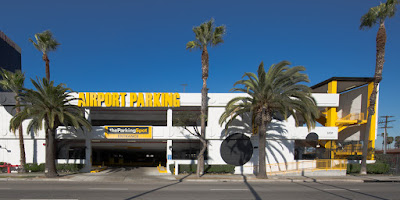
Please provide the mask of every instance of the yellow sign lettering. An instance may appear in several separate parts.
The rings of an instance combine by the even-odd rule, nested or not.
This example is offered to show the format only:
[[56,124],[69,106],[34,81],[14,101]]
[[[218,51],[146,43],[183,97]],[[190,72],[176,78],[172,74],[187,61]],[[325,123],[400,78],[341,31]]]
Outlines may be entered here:
[[105,98],[105,97],[104,93],[98,93],[97,96],[98,94],[97,98],[98,102],[97,104],[100,108],[102,106],[102,102],[104,102]]
[[120,104],[119,100],[119,96],[121,96],[117,93],[112,93],[113,99],[113,107],[118,107],[120,106],[119,102]]
[[79,93],[79,97],[77,98],[79,98],[78,102],[78,106],[81,107],[82,107],[86,106],[85,101],[85,97],[84,93]]
[[90,93],[90,107],[97,107],[97,94],[95,93]]
[[180,97],[179,93],[174,93],[173,96],[173,106],[176,107],[180,107]]
[[144,107],[145,106],[143,93],[140,93],[138,94],[137,107]]
[[160,101],[160,95],[162,94],[158,93],[154,93],[154,105],[153,103],[154,107],[160,107],[161,106]]
[[125,107],[125,99],[126,93],[120,93],[121,101],[121,105],[119,106],[124,107]]
[[107,107],[111,107],[113,102],[112,99],[112,94],[110,93],[105,93],[105,106]]
[[166,107],[173,106],[172,95],[173,97],[172,93],[165,93],[164,96],[164,101],[163,99],[164,103],[164,107]]
[[151,93],[145,93],[146,95],[146,105],[144,106],[149,107],[153,107],[153,97]]
[[137,94],[135,93],[130,93],[130,107],[134,107],[134,104],[137,100]]
[[[110,107],[125,107],[129,100],[129,107],[180,107],[180,93],[128,93],[114,93],[88,92],[86,93],[78,93],[78,103],[77,103],[79,107],[103,107],[101,106]],[[127,95],[130,98],[127,101]]]

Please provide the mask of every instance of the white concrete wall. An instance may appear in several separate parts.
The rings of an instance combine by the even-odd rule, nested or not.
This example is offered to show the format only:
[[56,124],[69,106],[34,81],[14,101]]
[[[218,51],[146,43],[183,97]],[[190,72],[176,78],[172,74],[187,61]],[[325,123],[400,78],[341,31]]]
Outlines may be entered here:
[[[238,96],[243,96],[243,94],[223,93],[210,93],[207,134],[206,137],[210,140],[208,164],[225,164],[220,155],[220,146],[222,142],[229,134],[238,133],[242,133],[251,136],[252,131],[251,126],[251,120],[250,116],[246,115],[234,121],[228,130],[224,130],[224,125],[220,126],[218,122],[221,115],[224,111],[224,107],[229,100]],[[293,139],[304,139],[310,131],[303,127],[295,127],[294,120],[295,119],[291,118],[286,121],[273,123],[280,126],[268,131],[267,159],[269,163],[286,162],[291,162],[294,158],[294,144]],[[2,147],[7,148],[10,152],[5,149],[0,149],[0,161],[7,162],[14,164],[19,164],[19,145],[18,136],[9,131],[9,121],[13,116],[9,113],[13,106],[4,106],[0,105],[0,143]],[[43,130],[35,134],[31,133],[25,137],[25,146],[27,162],[45,163],[45,135]],[[104,127],[100,126],[94,126],[91,132],[81,130],[75,131],[71,129],[63,127],[59,127],[57,139],[84,139],[88,134],[94,140],[106,140],[104,133]],[[165,139],[169,140],[180,139],[197,139],[181,127],[175,127],[170,124],[167,126],[153,126],[153,139]],[[338,95],[326,94],[312,94],[316,99],[319,106],[323,106],[328,105],[333,106],[337,106],[338,102]],[[200,93],[182,93],[180,98],[181,100],[181,106],[200,106]],[[254,163],[258,163],[258,150],[254,149],[253,156],[249,162],[245,164],[243,171],[248,171],[252,174]],[[315,131],[322,138],[329,132],[336,131],[329,128],[318,127]],[[252,137],[253,146],[258,146],[258,142],[257,137]],[[23,123],[25,130],[29,121]]]
[[[0,105],[0,147],[0,162],[7,162],[16,165],[20,165],[20,157],[19,140],[18,131],[15,133],[9,130],[9,122],[11,119],[13,114],[15,114],[15,111],[12,106],[4,106]],[[26,127],[29,125],[29,119],[23,123],[23,133],[26,159],[26,163],[45,163],[45,146],[43,145],[45,142],[44,131],[39,131],[35,133],[31,132],[27,133]]]

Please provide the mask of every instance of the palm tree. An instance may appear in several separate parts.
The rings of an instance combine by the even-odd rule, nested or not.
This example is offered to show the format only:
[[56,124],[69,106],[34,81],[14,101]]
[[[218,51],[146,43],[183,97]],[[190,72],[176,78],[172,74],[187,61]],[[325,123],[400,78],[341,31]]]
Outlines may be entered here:
[[53,177],[58,176],[55,165],[55,142],[56,128],[62,125],[67,126],[72,126],[75,128],[81,128],[85,127],[90,130],[91,128],[91,124],[84,117],[82,110],[78,106],[70,104],[72,100],[77,100],[71,96],[71,90],[62,84],[55,86],[53,81],[49,82],[45,77],[42,81],[35,81],[31,79],[32,83],[37,91],[29,89],[24,89],[19,98],[27,104],[23,105],[24,109],[10,120],[10,129],[15,130],[24,120],[31,119],[28,125],[27,131],[33,130],[37,131],[43,128],[43,124],[46,131],[46,154],[45,173],[46,177]]
[[396,8],[400,1],[396,0],[387,0],[386,3],[382,3],[378,6],[369,9],[367,13],[361,17],[361,22],[360,29],[368,29],[379,23],[379,27],[376,38],[376,64],[374,78],[374,85],[373,90],[370,97],[370,103],[368,109],[368,116],[367,120],[366,133],[363,140],[363,147],[362,160],[360,174],[367,174],[366,163],[367,159],[369,138],[369,132],[371,125],[371,119],[375,112],[375,108],[377,93],[377,87],[382,79],[382,73],[384,62],[386,38],[386,31],[384,23],[386,18],[390,18],[394,16],[397,8]]
[[[227,104],[224,112],[221,116],[219,122],[222,126],[226,121],[225,130],[236,117],[245,113],[251,113],[254,119],[252,123],[258,132],[259,140],[259,166],[257,178],[267,178],[266,169],[266,130],[269,123],[273,120],[273,116],[279,114],[286,120],[291,114],[298,123],[298,115],[303,118],[309,129],[315,126],[315,120],[319,117],[319,112],[314,99],[311,95],[311,89],[305,85],[298,83],[305,82],[309,82],[308,76],[299,72],[306,70],[301,66],[289,67],[290,62],[283,61],[271,66],[266,73],[262,61],[256,74],[252,73],[245,73],[243,77],[247,78],[236,82],[232,91],[237,91],[247,93],[247,96],[233,98]],[[244,87],[235,87],[239,85]]]
[[390,150],[390,146],[393,142],[394,141],[394,137],[390,137],[392,136],[388,137],[387,138],[387,144]]
[[395,148],[400,148],[400,136],[396,136],[395,139],[395,146],[394,144]]
[[[20,104],[20,100],[18,97],[23,88],[25,77],[24,73],[23,73],[19,70],[15,71],[15,73],[12,72],[1,68],[1,70],[0,74],[2,78],[2,80],[0,80],[0,86],[5,90],[11,91],[15,93],[17,98],[16,99],[16,114],[20,113],[21,110],[19,106]],[[24,141],[22,125],[21,124],[18,128],[19,143],[20,149],[20,172],[25,173],[26,158],[25,155]]]
[[226,29],[225,26],[221,26],[215,27],[213,18],[197,27],[193,27],[193,31],[195,34],[195,40],[189,41],[186,45],[186,49],[192,50],[194,49],[198,49],[202,50],[201,60],[202,66],[202,76],[203,84],[201,92],[201,133],[200,140],[202,144],[201,150],[198,156],[197,177],[203,175],[204,171],[204,154],[206,150],[207,146],[206,135],[206,122],[208,106],[207,105],[207,95],[208,91],[207,84],[207,80],[209,73],[209,56],[207,46],[213,47],[224,42],[223,37]]
[[48,30],[44,31],[45,32],[35,34],[35,36],[36,42],[31,39],[29,39],[37,50],[41,51],[43,55],[42,58],[43,60],[46,64],[46,77],[49,81],[50,79],[50,74],[49,63],[50,61],[47,54],[51,51],[55,51],[60,44],[61,43],[58,43],[51,32],[51,31]]

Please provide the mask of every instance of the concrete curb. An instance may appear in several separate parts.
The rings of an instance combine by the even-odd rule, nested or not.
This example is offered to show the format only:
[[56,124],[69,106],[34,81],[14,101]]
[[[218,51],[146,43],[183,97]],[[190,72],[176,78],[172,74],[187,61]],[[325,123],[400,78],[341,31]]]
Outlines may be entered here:
[[348,178],[317,178],[280,178],[258,179],[252,177],[245,180],[241,178],[231,178],[217,177],[195,178],[188,178],[174,177],[175,179],[156,180],[152,179],[132,179],[117,180],[113,181],[109,179],[94,178],[93,176],[70,176],[68,177],[51,178],[39,177],[30,177],[20,178],[8,177],[0,178],[0,182],[13,181],[27,181],[38,182],[42,181],[49,182],[96,182],[121,183],[126,183],[149,182],[241,182],[264,183],[268,183],[279,182],[283,183],[298,182],[296,183],[303,182],[345,182],[352,183],[350,182],[359,183],[383,183],[387,182],[398,183],[400,182],[400,177],[392,179],[384,178],[379,179],[379,177],[375,179],[370,177]]
[[[262,180],[254,179],[251,179],[246,181],[247,182],[257,182],[264,183],[283,182],[289,183],[292,182],[356,182],[358,183],[365,182],[364,180],[356,179],[343,179],[339,180],[335,179],[318,179],[314,180],[310,179],[294,179],[296,180],[290,179],[270,179]],[[244,180],[232,179],[190,179],[186,180],[182,180],[182,182],[245,182]]]
[[0,181],[5,181],[3,182],[10,181],[34,181],[36,182],[45,181],[45,182],[49,181],[60,182],[58,181],[66,182],[73,181],[75,180],[65,179],[58,179],[42,178],[0,178]]
[[378,183],[376,182],[380,183],[378,182],[382,183],[393,182],[400,183],[400,180],[364,180],[365,183]]

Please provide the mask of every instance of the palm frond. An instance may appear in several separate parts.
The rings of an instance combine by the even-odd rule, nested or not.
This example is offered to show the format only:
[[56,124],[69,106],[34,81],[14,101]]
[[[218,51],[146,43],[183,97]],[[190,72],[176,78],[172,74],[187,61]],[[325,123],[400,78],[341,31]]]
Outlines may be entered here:
[[221,26],[215,27],[214,20],[215,19],[211,19],[208,21],[204,22],[198,26],[192,29],[195,35],[195,40],[191,41],[186,44],[186,49],[192,50],[195,49],[202,49],[207,46],[215,46],[224,42],[223,37],[224,36],[226,32],[226,28],[225,26]]
[[[236,117],[244,113],[252,113],[253,118],[252,122],[254,127],[260,126],[262,121],[261,116],[261,112],[265,112],[265,116],[276,116],[279,113],[285,119],[292,115],[297,123],[298,119],[296,114],[300,114],[305,120],[308,127],[314,127],[316,118],[318,118],[319,112],[315,101],[311,95],[311,89],[307,86],[300,83],[305,82],[309,82],[308,75],[301,73],[306,69],[302,66],[289,67],[290,62],[286,61],[282,61],[271,66],[266,73],[263,62],[260,63],[256,74],[247,72],[243,75],[242,80],[236,81],[232,90],[247,93],[248,97],[237,97],[228,102],[224,112],[221,116],[219,121],[220,125],[226,122],[225,127],[226,129]],[[266,118],[272,121],[271,117]],[[271,121],[269,121],[263,124],[267,124]]]
[[36,42],[31,39],[28,40],[33,44],[36,49],[40,51],[44,54],[46,54],[51,51],[55,51],[60,44],[57,41],[53,36],[52,32],[49,30],[47,30],[41,33],[38,33],[34,35],[36,40]]
[[59,125],[72,126],[75,128],[81,128],[85,127],[90,130],[91,126],[89,122],[85,119],[83,114],[79,107],[70,103],[75,99],[70,97],[71,90],[63,84],[55,85],[53,81],[48,81],[45,77],[41,80],[34,81],[32,78],[31,80],[36,90],[28,89],[23,89],[21,94],[19,96],[23,102],[25,102],[23,111],[13,117],[10,123],[10,129],[15,130],[24,120],[31,119],[27,131],[31,131],[32,130],[36,132],[44,127],[42,125],[45,121],[45,128],[47,128],[55,130]]
[[384,22],[386,18],[390,18],[394,16],[397,10],[397,6],[400,5],[400,1],[398,0],[387,0],[386,3],[381,3],[378,6],[370,8],[367,13],[362,16],[360,20],[360,26],[359,28],[363,30],[366,29],[372,28],[374,25],[379,24]]

